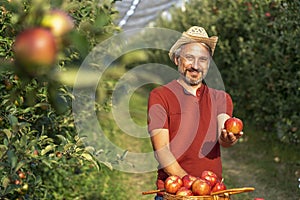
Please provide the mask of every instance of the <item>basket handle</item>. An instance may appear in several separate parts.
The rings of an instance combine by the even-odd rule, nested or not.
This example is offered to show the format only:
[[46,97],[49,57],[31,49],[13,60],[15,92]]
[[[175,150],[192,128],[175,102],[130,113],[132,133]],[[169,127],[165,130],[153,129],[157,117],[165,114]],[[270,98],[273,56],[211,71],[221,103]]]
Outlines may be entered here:
[[143,195],[154,194],[154,193],[165,192],[165,189],[156,189],[158,190],[154,190],[146,191],[142,192]]
[[255,188],[251,187],[244,187],[242,188],[235,188],[224,190],[211,193],[211,195],[216,195],[228,193],[226,194],[236,194],[246,192],[250,192],[255,190]]

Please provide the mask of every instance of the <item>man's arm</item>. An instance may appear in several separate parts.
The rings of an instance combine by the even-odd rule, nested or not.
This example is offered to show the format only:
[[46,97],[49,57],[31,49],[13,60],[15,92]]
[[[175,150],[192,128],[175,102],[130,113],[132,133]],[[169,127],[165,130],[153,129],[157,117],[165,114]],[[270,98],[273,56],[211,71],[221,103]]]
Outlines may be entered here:
[[154,153],[155,157],[165,172],[169,175],[177,175],[181,177],[182,177],[188,173],[179,165],[179,164],[174,156],[171,152],[169,148],[169,133],[168,129],[156,129],[150,132],[151,136],[151,140],[153,147],[155,151]]
[[234,145],[243,134],[243,132],[237,133],[239,134],[234,134],[230,132],[228,133],[224,128],[224,124],[227,119],[231,117],[227,114],[223,113],[224,114],[220,114],[217,116],[218,124],[219,142],[221,146],[226,147],[230,147]]

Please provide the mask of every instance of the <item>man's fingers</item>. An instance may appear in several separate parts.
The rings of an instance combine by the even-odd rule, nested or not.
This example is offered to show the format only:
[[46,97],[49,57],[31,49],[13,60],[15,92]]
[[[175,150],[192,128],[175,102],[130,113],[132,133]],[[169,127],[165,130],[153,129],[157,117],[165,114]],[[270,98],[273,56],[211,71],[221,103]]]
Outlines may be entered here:
[[236,136],[231,132],[229,132],[228,135],[229,140],[232,142],[234,142],[236,140]]
[[242,131],[235,135],[236,137],[236,139],[238,139],[243,136],[244,133]]

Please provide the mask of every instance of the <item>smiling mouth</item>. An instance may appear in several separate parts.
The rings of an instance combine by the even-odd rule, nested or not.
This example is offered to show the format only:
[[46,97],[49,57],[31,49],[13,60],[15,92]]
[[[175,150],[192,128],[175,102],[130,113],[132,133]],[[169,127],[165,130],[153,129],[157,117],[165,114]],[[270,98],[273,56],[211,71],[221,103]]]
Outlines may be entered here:
[[186,70],[186,71],[191,72],[202,72],[201,69],[189,68],[187,69]]

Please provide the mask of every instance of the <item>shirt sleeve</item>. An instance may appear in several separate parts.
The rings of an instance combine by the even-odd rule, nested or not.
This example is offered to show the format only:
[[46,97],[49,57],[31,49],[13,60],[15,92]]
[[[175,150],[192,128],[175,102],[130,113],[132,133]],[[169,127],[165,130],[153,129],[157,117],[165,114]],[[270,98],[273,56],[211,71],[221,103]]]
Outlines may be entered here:
[[233,112],[233,104],[231,96],[227,93],[225,92],[221,92],[218,96],[218,115],[224,113],[229,114],[227,115],[232,116]]
[[167,129],[168,127],[168,117],[166,109],[167,108],[166,103],[163,98],[158,92],[154,91],[152,91],[149,96],[148,103],[148,130],[149,132],[155,129],[159,129],[163,128]]

